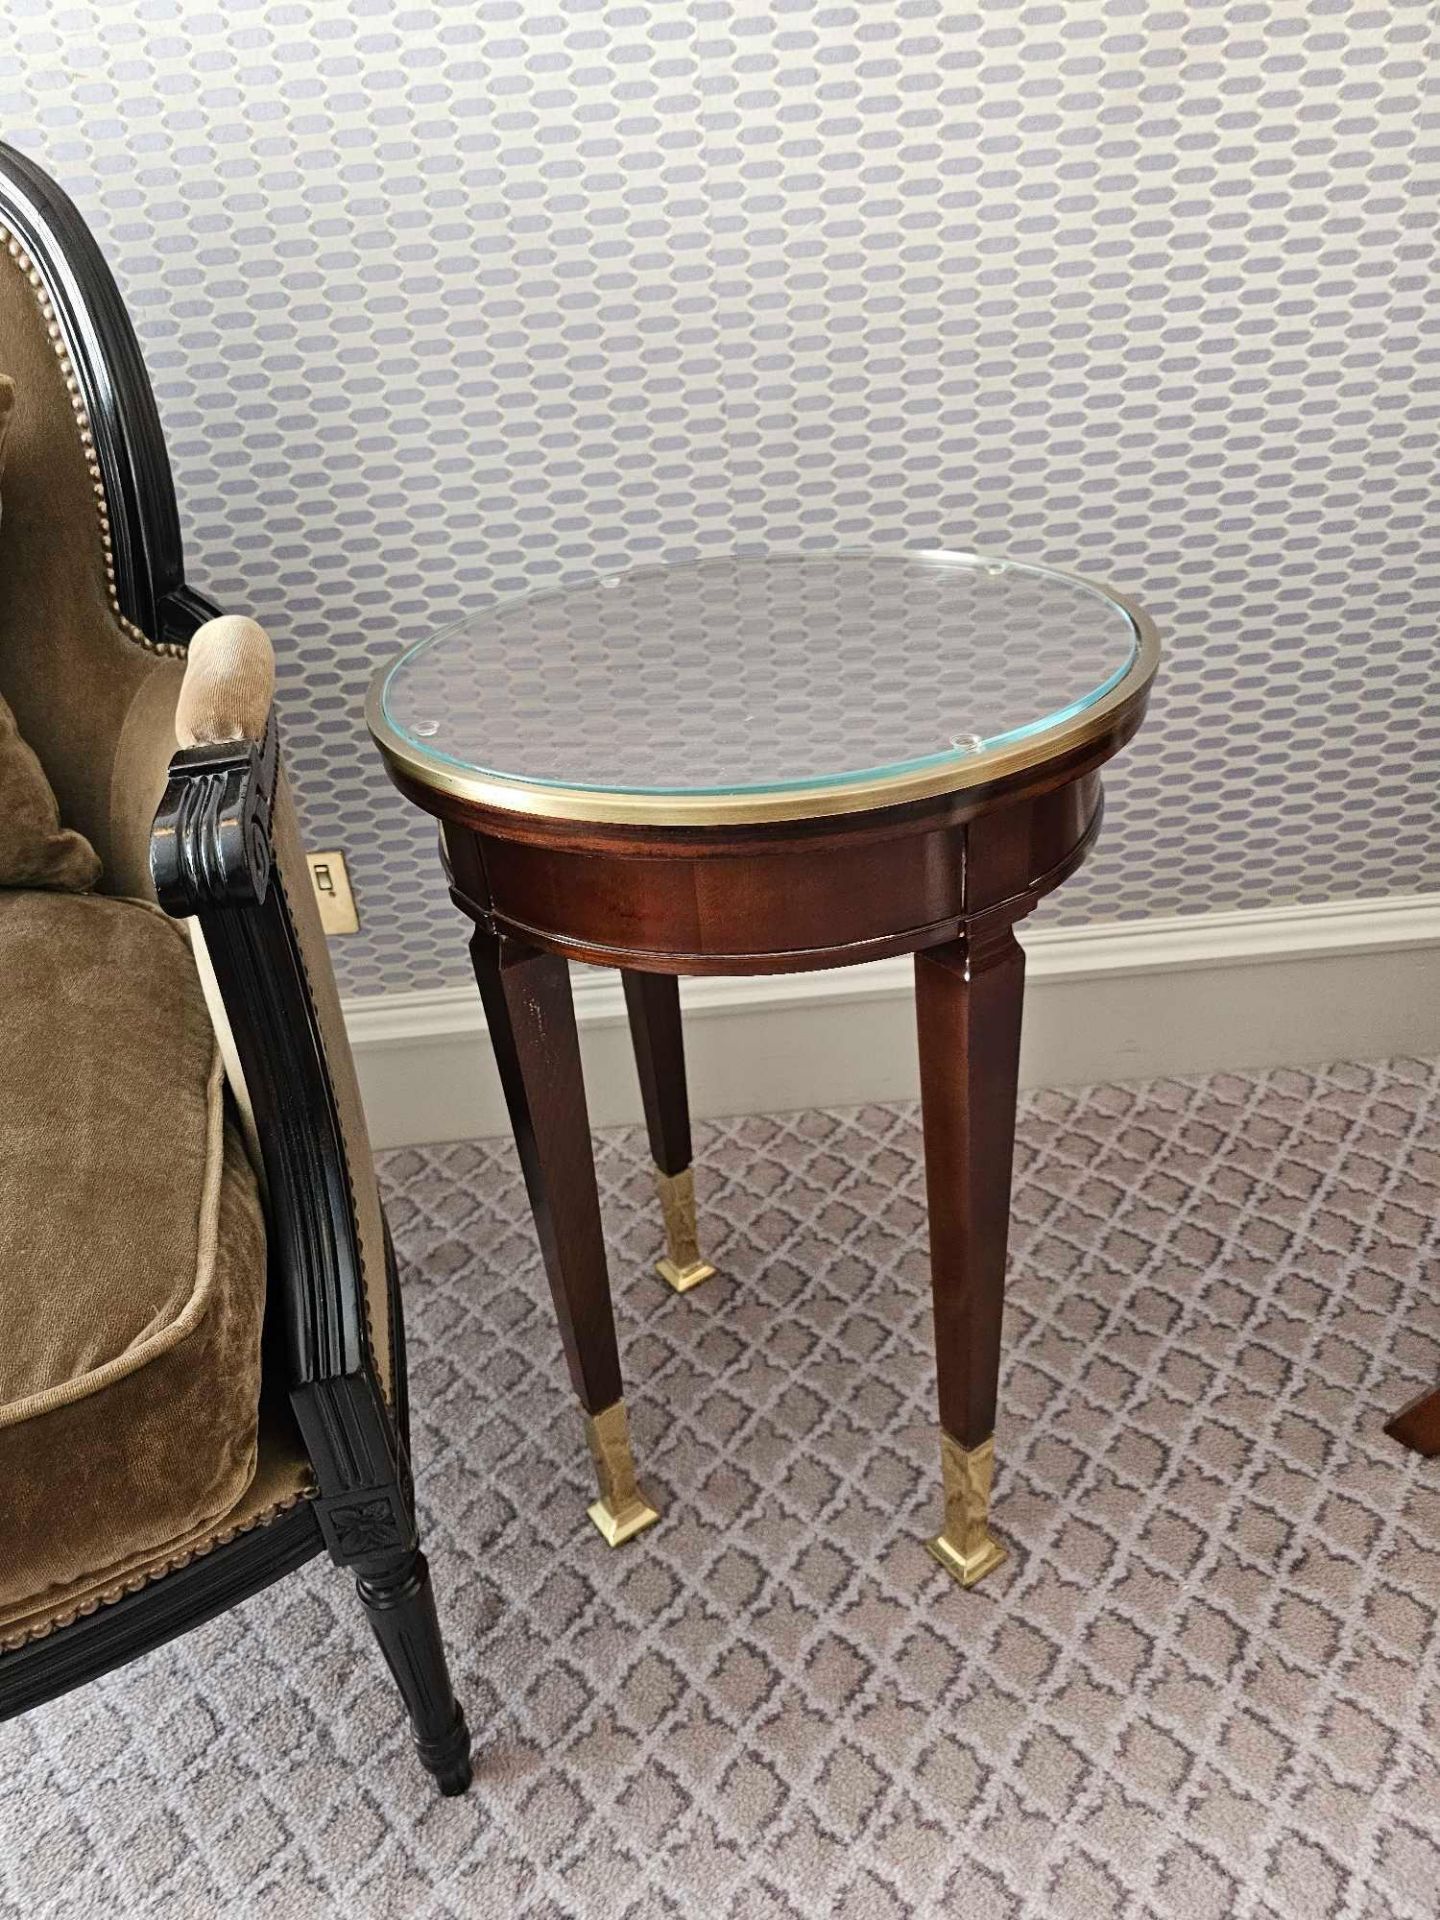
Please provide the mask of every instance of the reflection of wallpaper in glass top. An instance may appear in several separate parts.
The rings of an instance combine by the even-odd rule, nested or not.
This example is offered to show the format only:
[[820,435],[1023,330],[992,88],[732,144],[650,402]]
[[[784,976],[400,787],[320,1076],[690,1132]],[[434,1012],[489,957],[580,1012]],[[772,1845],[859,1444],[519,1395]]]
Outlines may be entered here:
[[851,554],[714,559],[687,566],[639,569],[515,601],[458,624],[419,648],[396,668],[387,684],[386,712],[418,747],[469,767],[536,781],[629,789],[730,789],[818,783],[939,756],[970,753],[1093,701],[1132,662],[1136,635],[1128,615],[1099,590],[1048,571],[979,560]]

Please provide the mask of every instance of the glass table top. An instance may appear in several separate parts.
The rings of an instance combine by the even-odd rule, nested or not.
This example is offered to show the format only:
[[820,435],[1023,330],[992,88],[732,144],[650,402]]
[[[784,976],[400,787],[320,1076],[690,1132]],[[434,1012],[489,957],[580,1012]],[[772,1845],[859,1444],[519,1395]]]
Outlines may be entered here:
[[1045,567],[967,553],[883,551],[721,557],[671,566],[642,567],[508,600],[424,639],[375,677],[368,716],[385,756],[415,780],[489,804],[572,818],[650,820],[741,819],[847,810],[974,784],[1000,762],[1045,758],[1154,673],[1154,639],[1142,617],[1105,588]]

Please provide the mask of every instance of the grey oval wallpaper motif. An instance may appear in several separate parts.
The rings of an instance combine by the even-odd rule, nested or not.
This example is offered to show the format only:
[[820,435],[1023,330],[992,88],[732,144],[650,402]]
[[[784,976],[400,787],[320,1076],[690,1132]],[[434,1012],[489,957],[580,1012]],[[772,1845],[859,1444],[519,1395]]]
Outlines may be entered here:
[[14,0],[0,101],[5,136],[54,171],[95,226],[135,316],[171,443],[193,581],[275,634],[290,753],[311,843],[350,851],[365,930],[334,949],[347,990],[369,994],[465,980],[464,927],[444,897],[429,826],[388,788],[363,729],[360,704],[372,665],[433,627],[528,584],[741,545],[977,545],[1093,572],[1141,598],[1169,643],[1151,724],[1110,775],[1112,806],[1100,853],[1047,919],[1121,918],[1422,890],[1439,885],[1436,626],[1440,611],[1433,261],[1439,198],[1434,5],[1210,4],[744,4],[348,4],[263,0],[220,6]]

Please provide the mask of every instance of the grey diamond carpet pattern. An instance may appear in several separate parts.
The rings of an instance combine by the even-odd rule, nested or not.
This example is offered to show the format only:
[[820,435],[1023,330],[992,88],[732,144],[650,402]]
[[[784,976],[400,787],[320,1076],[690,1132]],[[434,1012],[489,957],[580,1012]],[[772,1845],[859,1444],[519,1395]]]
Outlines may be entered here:
[[396,1699],[343,1576],[322,1562],[132,1668],[0,1729],[0,1913],[8,1916],[478,1916],[482,1920],[898,1920],[904,1915],[1434,1920],[1440,1901],[1440,1472],[1385,1440],[1382,1417],[1440,1375],[1440,1296],[1435,1277],[1440,1067],[1406,1061],[1037,1094],[1025,1102],[1020,1133],[996,1513],[1011,1559],[969,1595],[953,1586],[920,1546],[938,1512],[918,1116],[904,1107],[735,1120],[698,1129],[701,1206],[721,1278],[680,1299],[650,1273],[658,1230],[641,1136],[613,1131],[597,1149],[634,1429],[663,1525],[612,1554],[584,1519],[590,1479],[512,1151],[502,1142],[395,1152],[382,1168],[407,1281],[419,1485],[438,1595],[477,1744],[477,1782],[462,1802],[434,1798],[410,1757]]

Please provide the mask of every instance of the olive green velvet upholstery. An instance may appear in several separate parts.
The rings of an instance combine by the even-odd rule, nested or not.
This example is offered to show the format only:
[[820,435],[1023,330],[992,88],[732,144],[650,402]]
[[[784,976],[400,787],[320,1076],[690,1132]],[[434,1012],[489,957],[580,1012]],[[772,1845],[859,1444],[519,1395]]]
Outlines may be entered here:
[[[100,891],[124,897],[154,898],[149,862],[149,835],[177,744],[177,716],[188,664],[180,652],[130,627],[117,613],[107,553],[104,494],[55,339],[33,284],[13,257],[0,248],[0,373],[15,384],[0,522],[0,688],[58,798],[62,821],[90,842],[101,861]],[[357,1081],[329,956],[301,844],[292,796],[282,770],[273,835],[277,878],[296,926],[344,1137],[363,1271],[367,1324],[374,1367],[384,1394],[394,1403],[394,1380],[383,1216]],[[253,622],[229,623],[198,650],[197,673],[183,710],[184,744],[252,736],[265,667],[256,657]],[[229,651],[238,677],[231,693],[218,684]],[[231,1093],[243,1104],[244,1088],[236,1074]],[[228,1059],[236,1058],[229,1034],[222,1034]]]
[[0,249],[0,373],[14,383],[14,401],[6,442],[0,529],[0,689],[55,792],[64,824],[89,840],[101,860],[101,890],[124,897],[153,897],[148,858],[150,829],[175,749],[174,714],[184,670],[183,660],[158,652],[126,628],[113,603],[98,480],[51,329],[28,277],[9,254]]
[[[99,876],[98,858],[83,837],[61,827],[56,799],[33,750],[23,740],[7,703],[0,697],[0,887],[31,886],[81,890],[94,886]],[[0,376],[0,513],[3,509],[4,450],[14,402],[14,383]]]
[[[49,1633],[295,1504],[314,1483],[289,1407],[282,1367],[261,1379],[266,1240],[257,1181],[217,1064],[215,1015],[207,1012],[186,930],[154,908],[148,842],[177,742],[177,709],[187,668],[183,649],[123,618],[111,569],[110,507],[60,331],[33,276],[0,246],[0,407],[6,422],[0,507],[0,863],[0,1028],[0,1648]],[[295,904],[347,1124],[378,1367],[390,1387],[383,1225],[335,989],[286,795],[279,881]],[[190,738],[235,712],[246,729],[262,718],[269,685],[251,673],[227,690],[222,653],[213,647],[186,713]],[[44,841],[44,862],[17,856],[22,812],[27,845]]]
[[0,1653],[43,1638],[101,1607],[136,1591],[240,1534],[278,1518],[313,1492],[313,1478],[299,1441],[285,1393],[274,1382],[262,1383],[256,1470],[243,1495],[217,1520],[205,1522],[162,1548],[132,1548],[94,1574],[46,1589],[28,1605],[5,1611],[0,1629]]
[[100,875],[99,861],[84,837],[61,827],[57,802],[36,756],[21,737],[8,704],[0,697],[0,888],[26,887],[81,891],[94,887]]
[[219,1527],[244,1498],[255,1477],[266,1273],[264,1228],[254,1172],[225,1106],[222,1063],[184,930],[147,903],[29,890],[0,891],[0,977],[5,987],[0,1028],[0,1212],[4,1337],[0,1342],[0,1484],[5,1490],[0,1580],[0,1639],[21,1619],[65,1609],[74,1596]]

